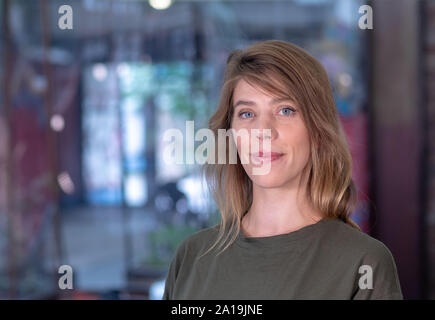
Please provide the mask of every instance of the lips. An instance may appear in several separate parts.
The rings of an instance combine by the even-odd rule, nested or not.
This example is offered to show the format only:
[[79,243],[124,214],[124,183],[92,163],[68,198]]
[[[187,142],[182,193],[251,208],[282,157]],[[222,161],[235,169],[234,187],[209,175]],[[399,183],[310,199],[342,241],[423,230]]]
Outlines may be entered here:
[[265,153],[261,151],[260,152],[252,153],[251,156],[257,159],[262,160],[267,160],[272,161],[276,160],[280,158],[284,155],[283,153],[275,152],[271,152]]

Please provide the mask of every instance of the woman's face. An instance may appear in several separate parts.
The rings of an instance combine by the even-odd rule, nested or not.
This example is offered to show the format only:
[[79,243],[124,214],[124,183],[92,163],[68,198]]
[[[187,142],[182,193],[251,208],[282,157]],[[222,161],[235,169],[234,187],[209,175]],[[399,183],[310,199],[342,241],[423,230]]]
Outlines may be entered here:
[[[309,161],[310,149],[309,135],[298,106],[294,101],[281,99],[268,95],[242,79],[237,82],[233,95],[233,102],[234,110],[231,122],[231,128],[237,132],[241,129],[245,129],[249,137],[249,148],[242,146],[242,140],[240,136],[235,137],[239,158],[249,159],[249,163],[242,164],[246,172],[254,184],[264,188],[289,187],[298,183],[303,170]],[[269,134],[263,135],[263,129],[270,129]],[[254,141],[258,141],[258,146],[255,150]],[[271,150],[271,152],[260,152],[264,151]]]

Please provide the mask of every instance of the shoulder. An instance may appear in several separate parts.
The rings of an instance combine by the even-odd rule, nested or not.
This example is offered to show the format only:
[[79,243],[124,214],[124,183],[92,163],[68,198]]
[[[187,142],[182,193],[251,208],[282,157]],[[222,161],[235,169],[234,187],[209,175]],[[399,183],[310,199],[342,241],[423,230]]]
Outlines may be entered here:
[[340,220],[335,219],[325,223],[324,232],[320,240],[327,252],[329,261],[333,261],[342,266],[342,270],[346,270],[355,276],[362,277],[367,277],[370,273],[373,277],[373,286],[374,290],[363,290],[357,289],[354,299],[367,299],[371,298],[390,299],[403,298],[396,264],[392,254],[388,247],[382,242]]
[[219,225],[214,225],[214,226],[202,229],[195,232],[184,239],[180,244],[177,250],[177,255],[194,255],[198,254],[205,249],[207,249],[216,239]]
[[358,256],[360,259],[367,260],[378,263],[390,263],[393,258],[391,252],[384,243],[340,220],[336,219],[328,219],[324,225],[323,240],[328,247],[338,249],[342,254],[347,253],[352,256]]

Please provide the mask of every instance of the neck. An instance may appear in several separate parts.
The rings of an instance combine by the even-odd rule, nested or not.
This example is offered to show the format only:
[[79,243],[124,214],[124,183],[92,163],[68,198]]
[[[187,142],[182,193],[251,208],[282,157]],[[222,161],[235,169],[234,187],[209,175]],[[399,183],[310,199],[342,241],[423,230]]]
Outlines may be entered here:
[[262,237],[277,235],[291,232],[321,220],[323,216],[311,206],[306,196],[305,190],[297,187],[263,188],[253,184],[253,201],[251,207],[242,219],[242,229],[245,235],[253,237]]

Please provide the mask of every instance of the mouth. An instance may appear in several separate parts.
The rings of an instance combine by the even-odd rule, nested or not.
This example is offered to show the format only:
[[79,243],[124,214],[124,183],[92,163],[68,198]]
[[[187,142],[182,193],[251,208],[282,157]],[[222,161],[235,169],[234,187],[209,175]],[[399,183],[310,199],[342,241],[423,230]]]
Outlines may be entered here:
[[261,152],[251,153],[250,152],[250,156],[258,162],[259,161],[275,161],[283,157],[285,154],[277,152],[272,152],[264,153],[260,151]]

